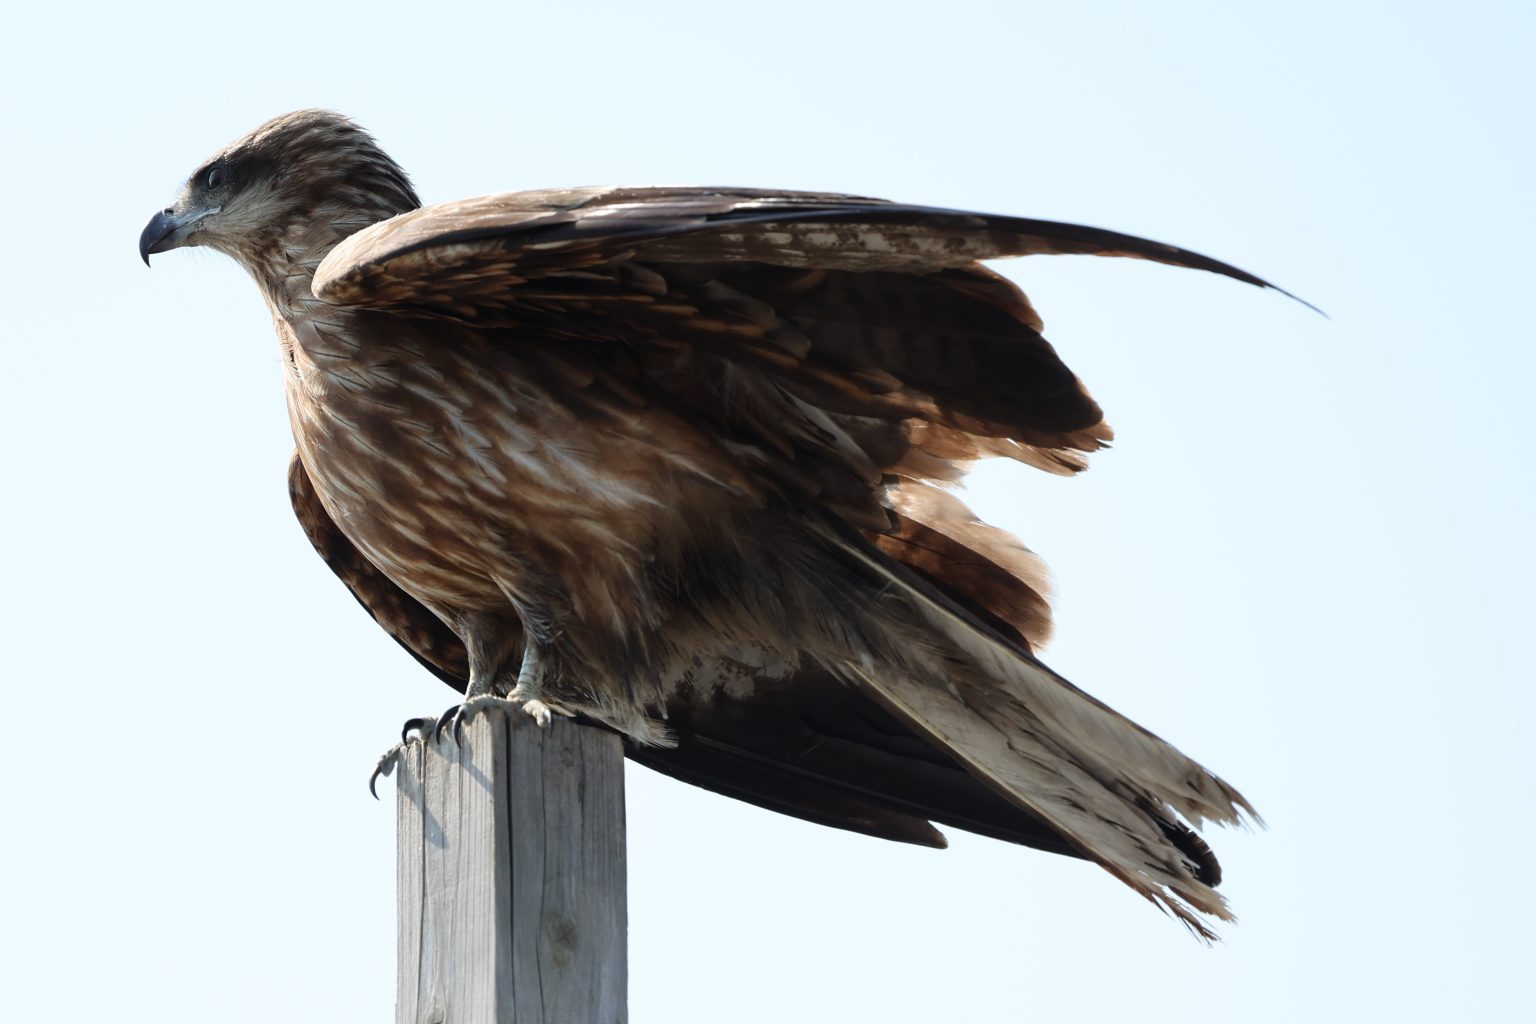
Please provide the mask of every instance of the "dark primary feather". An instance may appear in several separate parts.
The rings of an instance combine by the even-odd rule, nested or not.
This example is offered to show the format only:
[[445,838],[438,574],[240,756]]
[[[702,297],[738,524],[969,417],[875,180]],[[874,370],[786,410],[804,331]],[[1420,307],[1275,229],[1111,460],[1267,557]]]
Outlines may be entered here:
[[230,253],[252,272],[274,312],[288,367],[288,403],[299,450],[289,478],[295,509],[316,549],[382,627],[450,686],[510,685],[522,657],[540,663],[550,699],[625,736],[633,758],[675,777],[802,818],[906,842],[942,844],[930,821],[1093,860],[1206,936],[1201,914],[1227,918],[1214,856],[1183,822],[1234,822],[1252,810],[1238,792],[1163,741],[1072,686],[1034,656],[1051,629],[1044,569],[1033,554],[942,490],[978,458],[1008,457],[1057,473],[1075,473],[1112,436],[1097,405],[1041,334],[1041,321],[1019,288],[976,261],[1055,252],[1131,256],[1266,284],[1249,273],[1185,250],[1100,229],[823,194],[680,188],[563,190],[484,197],[419,209],[402,171],[349,121],[313,110],[275,120],[225,151],[274,175],[241,178],[243,192],[209,197],[192,187],[145,230],[141,252],[204,243]]

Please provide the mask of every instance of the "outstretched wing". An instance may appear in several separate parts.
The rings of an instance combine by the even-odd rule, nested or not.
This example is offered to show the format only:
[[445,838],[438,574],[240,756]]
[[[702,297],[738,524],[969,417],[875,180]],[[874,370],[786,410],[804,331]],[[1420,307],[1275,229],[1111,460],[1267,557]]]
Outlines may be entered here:
[[[459,320],[484,327],[513,326],[557,340],[611,340],[642,348],[644,381],[753,442],[834,463],[868,483],[889,472],[916,479],[952,478],[955,462],[1000,454],[1062,473],[1083,468],[1082,456],[1110,439],[1098,407],[1041,336],[1038,316],[1015,285],[977,264],[980,259],[1048,253],[1116,254],[1201,269],[1264,286],[1258,277],[1187,250],[1096,228],[903,205],[840,195],[681,188],[567,190],[496,195],[427,207],[369,227],[339,244],[316,271],[314,293],[328,302]],[[774,387],[740,388],[740,368],[762,371]],[[835,488],[818,496],[855,505]],[[734,408],[717,408],[723,392]],[[899,420],[901,431],[880,428]]]
[[[503,261],[494,254],[516,253],[526,268],[541,265],[530,255],[636,247],[639,258],[661,262],[748,261],[802,268],[928,272],[989,259],[1044,254],[1081,254],[1131,257],[1223,274],[1258,286],[1275,287],[1252,274],[1189,250],[1113,231],[1065,223],[918,206],[842,194],[692,187],[599,187],[500,193],[423,207],[375,225],[350,237],[334,251],[315,279],[316,291],[339,303],[394,304],[380,284],[427,280],[440,268],[446,246],[466,246],[447,260],[469,268],[483,255],[487,265]],[[389,273],[387,263],[432,249],[437,255],[399,264]]]

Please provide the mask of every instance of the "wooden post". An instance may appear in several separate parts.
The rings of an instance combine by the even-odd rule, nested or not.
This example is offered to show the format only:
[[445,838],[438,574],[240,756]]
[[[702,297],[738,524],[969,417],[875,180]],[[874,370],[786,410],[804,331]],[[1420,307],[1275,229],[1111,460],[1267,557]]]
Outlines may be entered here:
[[623,1024],[627,1019],[627,923],[622,745],[616,735],[557,718],[542,730],[527,715],[489,709],[464,727],[462,748],[446,735],[439,741],[412,739],[400,754],[398,765],[398,953],[397,1024]]

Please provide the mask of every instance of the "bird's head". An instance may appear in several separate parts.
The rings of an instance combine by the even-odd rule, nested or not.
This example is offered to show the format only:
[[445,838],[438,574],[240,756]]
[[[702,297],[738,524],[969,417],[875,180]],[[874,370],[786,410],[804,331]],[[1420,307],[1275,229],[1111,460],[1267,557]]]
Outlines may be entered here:
[[322,110],[305,110],[279,116],[217,152],[191,175],[173,204],[154,215],[140,237],[140,253],[148,265],[150,255],[185,246],[202,245],[229,254],[257,273],[285,255],[317,259],[342,238],[373,223],[418,207],[420,203],[406,175],[366,132],[342,115]]

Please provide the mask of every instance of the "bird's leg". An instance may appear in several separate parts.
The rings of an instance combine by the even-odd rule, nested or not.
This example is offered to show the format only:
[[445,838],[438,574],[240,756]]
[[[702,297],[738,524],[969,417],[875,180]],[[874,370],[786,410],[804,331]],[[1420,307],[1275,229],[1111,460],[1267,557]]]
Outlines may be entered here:
[[501,617],[482,614],[465,614],[459,618],[458,631],[465,643],[469,672],[464,702],[444,713],[434,728],[434,737],[440,737],[445,728],[452,724],[456,738],[461,734],[463,726],[482,710],[503,700],[496,692],[496,683],[516,644],[519,634],[514,624]]
[[506,699],[516,704],[542,727],[550,725],[552,711],[570,717],[569,712],[549,706],[542,700],[546,675],[545,664],[540,645],[530,636],[526,640],[516,685]]
[[[379,759],[370,778],[370,790],[374,791],[379,777],[390,775],[413,730],[437,741],[451,727],[456,740],[461,736],[463,726],[487,707],[509,705],[520,708],[542,727],[547,727],[555,714],[573,718],[573,712],[543,701],[547,670],[542,647],[531,630],[520,627],[518,620],[484,613],[459,615],[454,621],[455,630],[463,640],[468,658],[469,675],[464,701],[437,718],[413,718],[405,724],[401,740]],[[520,641],[523,649],[515,686],[503,697],[498,691],[499,682],[506,672]]]
[[[487,616],[465,617],[460,621],[468,655],[470,672],[465,701],[439,719],[434,733],[439,736],[451,722],[456,737],[461,733],[463,725],[488,707],[509,704],[525,711],[541,726],[548,726],[553,712],[570,718],[571,712],[545,703],[542,699],[545,673],[541,648],[532,631],[525,628],[521,630],[504,618]],[[511,692],[503,697],[498,691],[498,681],[504,674],[520,638],[523,649],[517,682]]]

